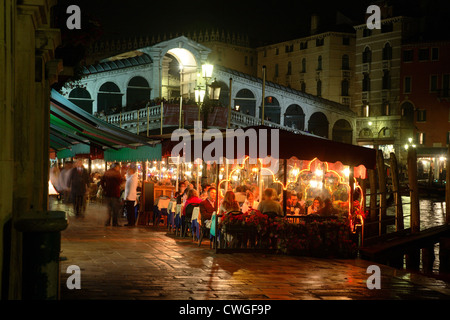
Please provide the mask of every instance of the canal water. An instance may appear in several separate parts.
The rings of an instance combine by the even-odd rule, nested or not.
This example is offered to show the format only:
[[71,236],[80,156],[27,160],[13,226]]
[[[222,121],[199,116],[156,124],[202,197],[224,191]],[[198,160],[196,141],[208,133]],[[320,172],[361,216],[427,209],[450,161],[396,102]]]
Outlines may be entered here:
[[[420,230],[424,230],[433,227],[442,225],[445,223],[446,207],[445,198],[441,197],[436,197],[428,196],[426,197],[421,197],[419,201],[420,215]],[[402,196],[402,203],[404,219],[404,228],[410,228],[410,196]],[[433,273],[439,273],[439,242],[434,246],[435,258],[433,269]],[[390,217],[395,217],[395,206],[392,206],[387,209],[387,215]],[[388,226],[387,232],[395,232],[395,225],[392,224]]]

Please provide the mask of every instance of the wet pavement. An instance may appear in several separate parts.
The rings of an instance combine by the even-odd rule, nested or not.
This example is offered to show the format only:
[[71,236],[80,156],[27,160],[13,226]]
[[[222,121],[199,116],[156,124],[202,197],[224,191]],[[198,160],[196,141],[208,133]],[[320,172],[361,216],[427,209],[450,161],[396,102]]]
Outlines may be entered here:
[[[98,203],[88,203],[85,219],[77,219],[71,215],[71,207],[52,203],[51,210],[63,210],[69,213],[69,226],[61,234],[61,300],[238,300],[357,300],[450,299],[450,283],[445,281],[380,265],[381,277],[381,289],[367,289],[367,279],[372,275],[366,272],[368,267],[374,263],[358,259],[335,260],[270,254],[248,253],[216,253],[209,245],[209,241],[204,241],[200,247],[189,237],[183,238],[177,237],[163,226],[109,227],[104,226],[106,207]],[[71,274],[66,272],[70,265],[77,265],[80,269],[81,289],[67,289],[66,281]],[[125,224],[126,220],[122,218],[121,225]]]

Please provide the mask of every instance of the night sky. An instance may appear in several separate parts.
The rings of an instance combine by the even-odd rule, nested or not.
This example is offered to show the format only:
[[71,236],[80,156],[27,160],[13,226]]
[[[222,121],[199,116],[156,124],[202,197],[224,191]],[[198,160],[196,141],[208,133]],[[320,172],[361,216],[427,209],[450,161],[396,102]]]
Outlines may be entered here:
[[101,23],[104,38],[128,37],[128,36],[178,33],[217,29],[248,35],[254,44],[258,44],[289,39],[293,37],[306,35],[309,29],[310,16],[313,12],[321,15],[321,24],[334,23],[337,9],[352,19],[363,21],[366,7],[370,0],[351,0],[329,1],[316,0],[278,1],[264,1],[258,0],[242,1],[155,1],[133,0],[119,1],[115,0],[105,1],[81,0],[60,0],[59,3],[63,9],[72,3],[80,6],[84,18],[97,20]]

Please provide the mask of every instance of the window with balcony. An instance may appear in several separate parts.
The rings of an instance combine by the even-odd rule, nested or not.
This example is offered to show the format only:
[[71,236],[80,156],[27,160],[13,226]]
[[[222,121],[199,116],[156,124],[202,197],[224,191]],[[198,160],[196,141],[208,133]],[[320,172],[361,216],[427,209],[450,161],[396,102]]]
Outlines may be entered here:
[[342,70],[348,70],[350,69],[349,56],[346,54],[345,53],[342,57]]
[[343,80],[341,83],[341,96],[349,96],[349,81],[347,80]]
[[391,89],[391,79],[390,72],[388,70],[384,70],[383,73],[382,84],[382,88],[383,90],[387,90]]
[[366,91],[364,92],[370,91],[370,79],[369,74],[365,73],[364,76],[362,84],[362,91]]

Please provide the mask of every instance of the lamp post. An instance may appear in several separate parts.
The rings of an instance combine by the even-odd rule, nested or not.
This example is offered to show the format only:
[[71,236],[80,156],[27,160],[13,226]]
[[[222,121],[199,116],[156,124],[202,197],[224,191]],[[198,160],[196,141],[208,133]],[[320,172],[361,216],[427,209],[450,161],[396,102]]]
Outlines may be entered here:
[[202,73],[201,75],[205,82],[205,86],[199,86],[194,90],[195,94],[195,100],[197,104],[199,104],[198,120],[201,121],[201,108],[205,108],[205,104],[209,102],[209,100],[215,101],[219,100],[221,88],[219,84],[216,80],[209,85],[209,81],[212,77],[213,70],[214,66],[210,64],[202,64]]

